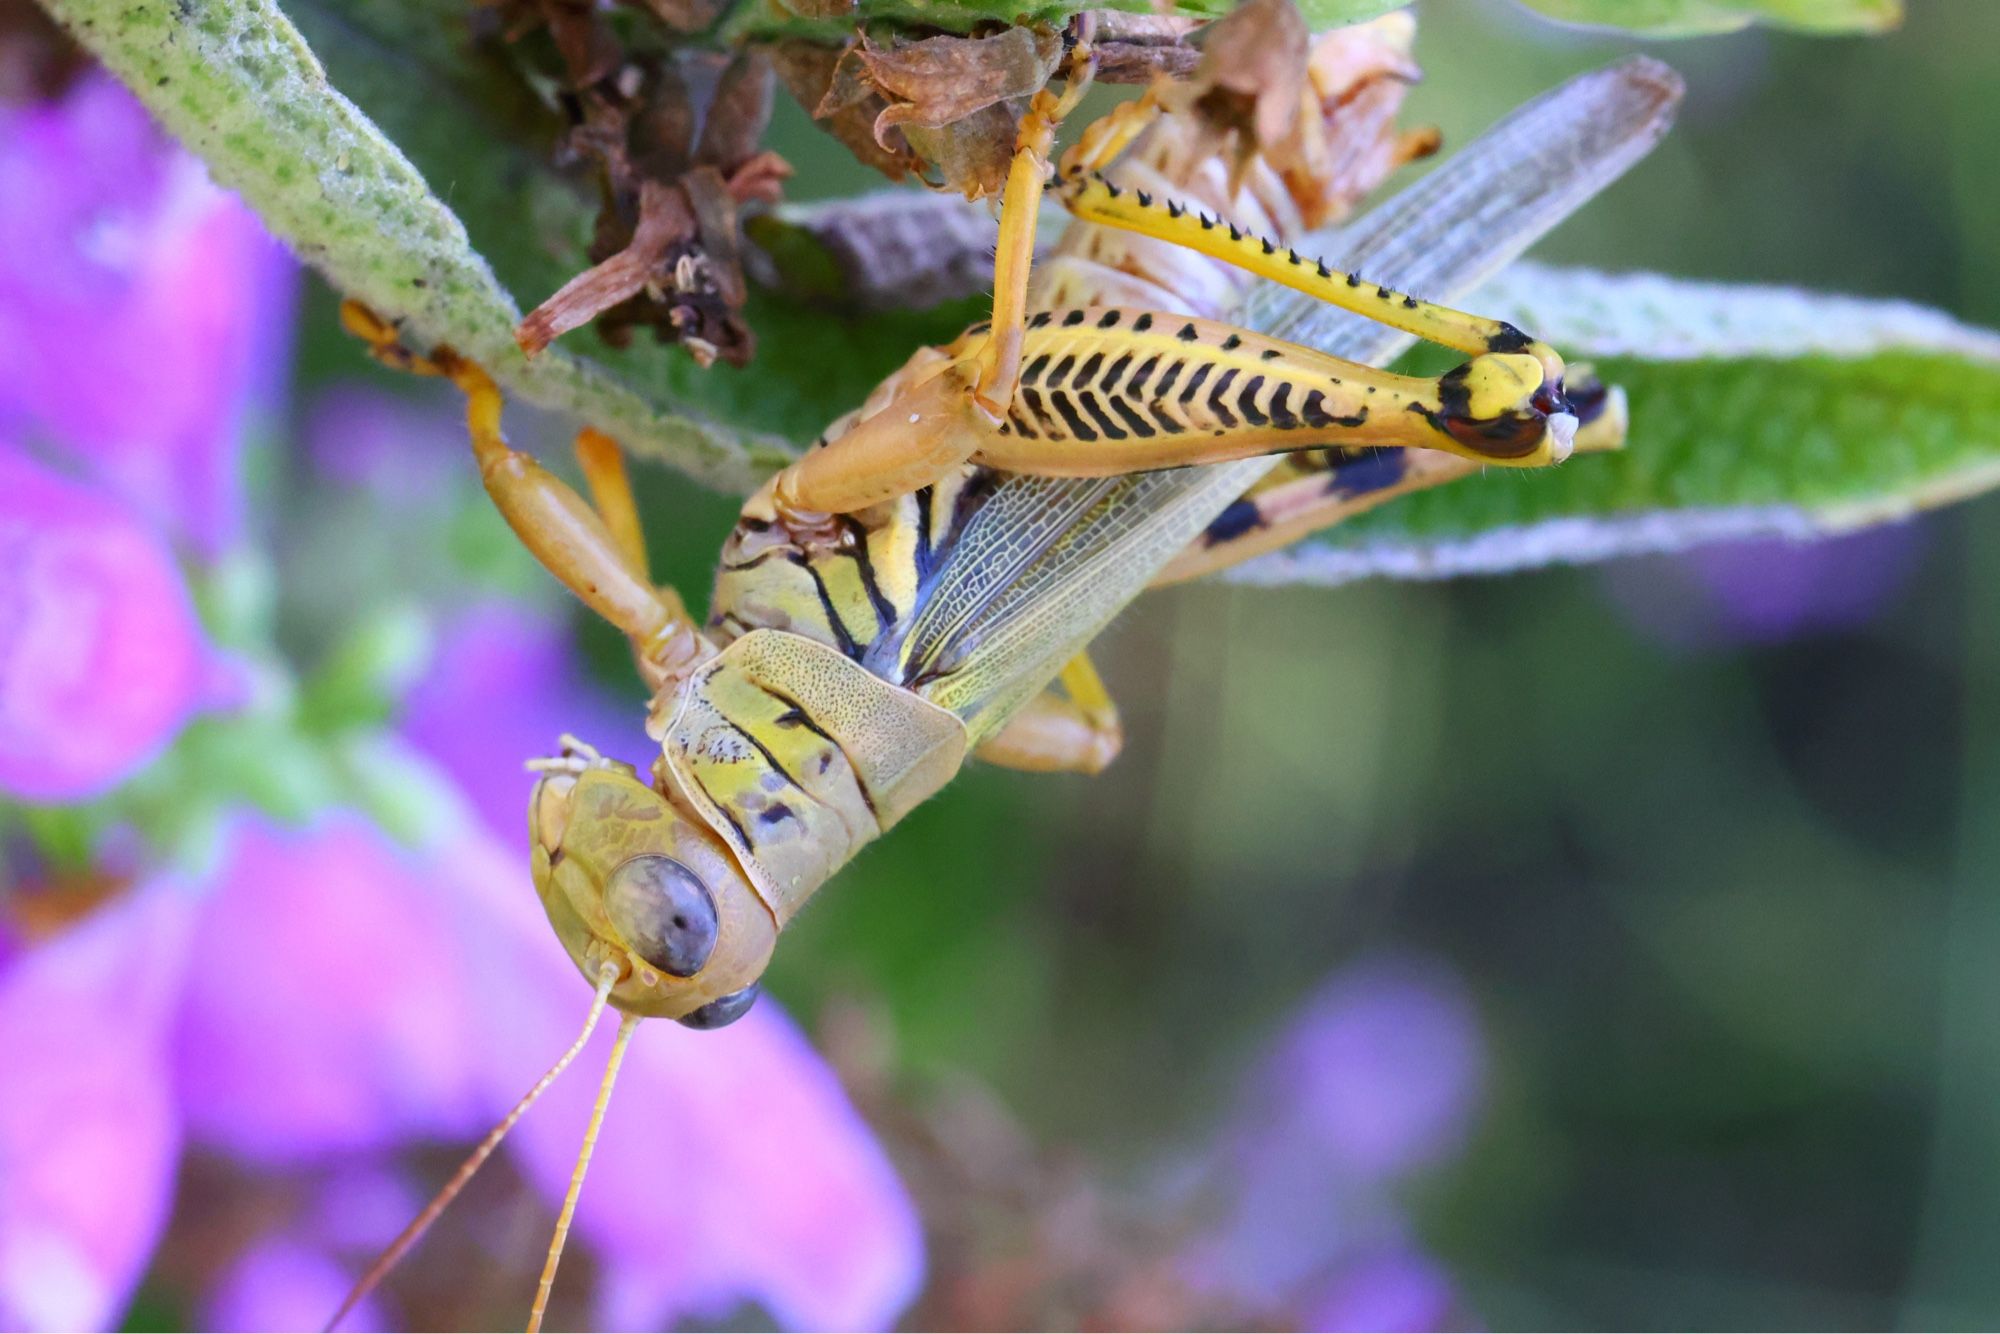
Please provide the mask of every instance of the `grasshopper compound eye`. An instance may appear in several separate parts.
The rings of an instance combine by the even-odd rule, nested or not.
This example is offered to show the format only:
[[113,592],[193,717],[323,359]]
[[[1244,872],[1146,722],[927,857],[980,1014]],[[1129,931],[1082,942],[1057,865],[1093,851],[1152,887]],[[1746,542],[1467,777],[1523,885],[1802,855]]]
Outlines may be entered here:
[[727,1026],[743,1016],[753,1005],[760,991],[759,984],[753,984],[709,1003],[679,1018],[679,1022],[691,1029],[710,1030]]
[[611,873],[604,890],[604,907],[608,919],[633,952],[666,975],[690,978],[704,968],[715,948],[720,928],[715,902],[704,883],[682,863],[661,854],[643,854],[624,861]]

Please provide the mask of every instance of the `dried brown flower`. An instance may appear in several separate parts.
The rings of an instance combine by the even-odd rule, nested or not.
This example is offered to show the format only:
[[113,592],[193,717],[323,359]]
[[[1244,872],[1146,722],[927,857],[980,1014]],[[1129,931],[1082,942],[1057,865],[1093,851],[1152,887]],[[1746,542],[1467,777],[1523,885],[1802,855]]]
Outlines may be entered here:
[[574,93],[575,123],[563,146],[567,156],[594,168],[603,202],[590,252],[594,265],[530,312],[516,331],[517,343],[532,356],[559,335],[594,321],[605,340],[622,347],[636,327],[651,327],[662,340],[681,342],[704,366],[719,358],[740,366],[752,356],[755,340],[740,314],[747,292],[740,259],[739,209],[750,202],[775,203],[789,168],[779,157],[758,148],[768,117],[772,77],[768,62],[755,53],[730,57],[686,50],[650,59],[622,59],[616,73]]

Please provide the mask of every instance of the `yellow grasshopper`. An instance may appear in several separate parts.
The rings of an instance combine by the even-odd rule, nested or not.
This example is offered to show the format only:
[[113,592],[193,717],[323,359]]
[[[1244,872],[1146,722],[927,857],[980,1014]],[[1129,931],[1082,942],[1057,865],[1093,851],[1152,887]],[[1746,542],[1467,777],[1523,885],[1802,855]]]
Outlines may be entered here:
[[[1579,426],[1560,355],[1519,331],[1361,280],[1296,251],[1302,223],[1339,210],[1400,160],[1383,146],[1407,64],[1408,20],[1394,17],[1319,40],[1306,96],[1334,146],[1367,138],[1368,167],[1334,154],[1343,178],[1291,179],[1254,159],[1237,187],[1185,120],[1142,98],[1087,130],[1054,177],[1054,195],[1079,218],[1033,292],[1028,269],[1055,125],[1087,81],[1087,44],[1063,99],[1042,93],[1025,119],[1004,195],[993,318],[947,348],[924,350],[749,502],[725,546],[706,624],[646,576],[640,524],[615,444],[586,429],[577,448],[594,506],[502,439],[499,393],[481,370],[448,350],[404,351],[393,328],[351,305],[344,316],[387,362],[451,378],[467,393],[473,446],[487,490],[521,539],[551,572],[627,636],[652,695],[649,730],[661,747],[645,773],[571,740],[541,770],[530,803],[533,878],[553,928],[596,992],[583,1033],[357,1286],[350,1307],[418,1237],[522,1113],[578,1053],[608,1004],[624,1016],[530,1315],[538,1329],[602,1112],[635,1021],[653,1015],[714,1028],[745,1012],[784,925],[851,857],[951,779],[969,754],[1018,768],[1097,771],[1117,752],[1117,714],[1082,650],[1148,582],[1198,572],[1399,494],[1491,465],[1546,466],[1569,454]],[[1680,85],[1664,66],[1637,59],[1579,79],[1530,105],[1387,206],[1325,242],[1378,273],[1439,292],[1469,289],[1645,154],[1668,124]],[[1414,334],[1468,354],[1467,363],[1431,380],[1374,370]],[[1616,413],[1592,390],[1584,438],[1616,433]],[[1303,458],[1279,486],[1259,485],[1279,452]],[[1147,305],[1102,301],[1139,291]]]

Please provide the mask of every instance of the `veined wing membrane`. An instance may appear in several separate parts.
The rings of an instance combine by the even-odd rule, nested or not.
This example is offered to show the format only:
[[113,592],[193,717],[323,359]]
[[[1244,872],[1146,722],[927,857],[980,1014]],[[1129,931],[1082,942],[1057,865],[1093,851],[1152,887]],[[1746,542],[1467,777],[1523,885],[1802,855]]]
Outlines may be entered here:
[[[1255,458],[1226,464],[1099,479],[1008,478],[972,519],[897,653],[899,664],[878,663],[966,720],[975,740],[989,734],[1036,693],[1175,555],[1276,462]],[[1381,283],[1448,302],[1489,278],[1645,155],[1668,129],[1683,86],[1677,74],[1657,61],[1638,56],[1574,79],[1522,107],[1414,184],[1357,221],[1313,235],[1301,246]],[[1415,341],[1409,336],[1274,284],[1261,284],[1236,318],[1244,326],[1361,362],[1383,365]]]

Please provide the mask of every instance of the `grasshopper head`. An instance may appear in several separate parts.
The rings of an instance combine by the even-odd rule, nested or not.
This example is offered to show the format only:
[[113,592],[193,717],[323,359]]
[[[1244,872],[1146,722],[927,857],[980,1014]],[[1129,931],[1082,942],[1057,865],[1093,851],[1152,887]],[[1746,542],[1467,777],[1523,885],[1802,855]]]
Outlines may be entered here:
[[1483,353],[1439,379],[1441,409],[1433,420],[1469,457],[1505,466],[1543,466],[1564,460],[1571,454],[1578,422],[1565,391],[1563,360],[1544,345],[1529,342],[1520,350]]
[[675,1018],[692,1027],[713,1028],[732,1022],[749,1008],[779,932],[775,919],[723,842],[625,765],[601,759],[584,747],[573,745],[562,759],[547,762],[530,802],[534,882],[550,921],[575,964],[592,980],[606,959],[618,964],[625,974],[611,994],[611,1004],[630,1014]]

